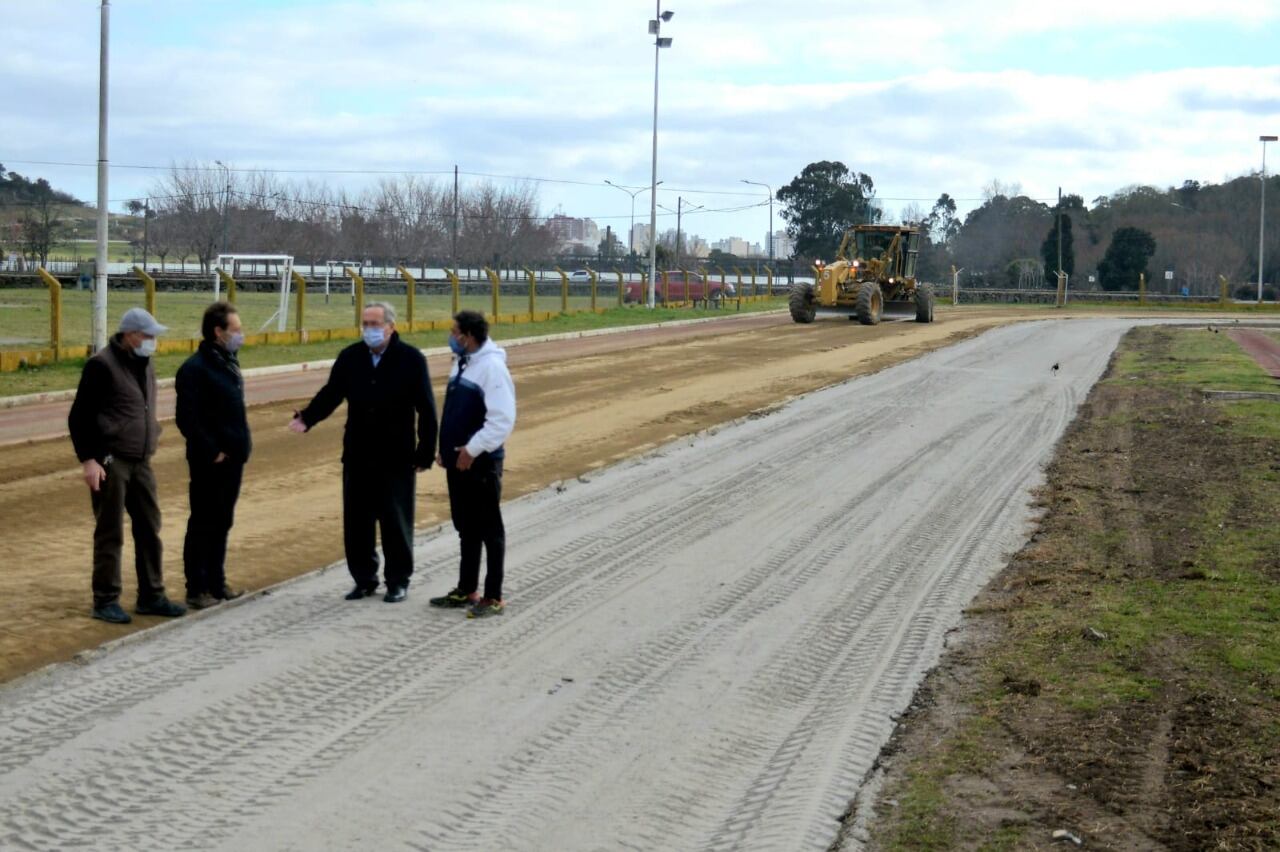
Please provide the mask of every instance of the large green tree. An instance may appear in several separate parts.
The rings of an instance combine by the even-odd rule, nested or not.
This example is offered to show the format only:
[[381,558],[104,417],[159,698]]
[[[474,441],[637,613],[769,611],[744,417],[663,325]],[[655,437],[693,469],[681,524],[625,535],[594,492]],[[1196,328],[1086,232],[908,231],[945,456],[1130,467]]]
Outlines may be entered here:
[[1148,262],[1156,250],[1156,241],[1149,232],[1135,227],[1121,227],[1114,232],[1111,242],[1098,267],[1100,282],[1103,289],[1110,291],[1138,289],[1139,275],[1145,272]]
[[786,222],[788,235],[795,241],[795,255],[808,258],[834,258],[844,231],[856,224],[879,221],[880,211],[871,204],[874,194],[874,184],[870,176],[853,171],[839,161],[822,161],[810,164],[792,181],[778,190],[775,197],[785,205],[781,214]]

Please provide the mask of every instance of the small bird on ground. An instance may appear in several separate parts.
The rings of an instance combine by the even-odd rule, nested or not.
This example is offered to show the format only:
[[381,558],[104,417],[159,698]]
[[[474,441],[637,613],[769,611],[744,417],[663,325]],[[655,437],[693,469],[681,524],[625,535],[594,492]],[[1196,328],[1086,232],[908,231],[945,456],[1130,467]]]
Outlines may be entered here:
[[1055,375],[1058,373],[1060,366],[1058,362],[1055,362],[1051,368],[1051,372]]

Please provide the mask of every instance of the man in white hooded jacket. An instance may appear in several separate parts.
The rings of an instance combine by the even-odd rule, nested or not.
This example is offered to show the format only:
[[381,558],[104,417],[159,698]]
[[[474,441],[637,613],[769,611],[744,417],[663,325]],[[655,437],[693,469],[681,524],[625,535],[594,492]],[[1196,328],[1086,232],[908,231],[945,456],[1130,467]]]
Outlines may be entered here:
[[[505,530],[500,509],[501,486],[505,442],[515,425],[516,407],[514,386],[506,364],[506,353],[488,338],[488,323],[480,312],[466,310],[456,313],[448,342],[456,357],[450,373],[441,420],[438,463],[445,468],[453,523],[460,537],[460,564],[458,585],[446,595],[429,600],[436,607],[468,608],[468,617],[477,618],[503,614],[506,605],[502,597],[505,551]],[[483,597],[478,594],[481,549],[487,554]]]

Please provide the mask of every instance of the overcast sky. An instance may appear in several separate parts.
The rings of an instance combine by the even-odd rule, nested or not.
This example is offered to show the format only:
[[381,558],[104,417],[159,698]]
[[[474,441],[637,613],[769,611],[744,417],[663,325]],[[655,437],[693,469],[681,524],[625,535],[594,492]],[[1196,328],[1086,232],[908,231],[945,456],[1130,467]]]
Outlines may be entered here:
[[[780,188],[814,160],[833,159],[870,175],[891,217],[913,201],[926,210],[945,191],[970,210],[993,179],[1049,201],[1060,186],[1089,200],[1132,184],[1177,185],[1188,179],[1217,183],[1261,168],[1260,134],[1280,134],[1280,3],[1275,0],[1116,0],[856,3],[849,0],[669,0],[675,17],[662,30],[675,44],[661,53],[658,154],[659,204],[705,207],[685,214],[684,228],[711,240],[733,235],[763,243],[769,217],[765,189],[740,183],[743,178]],[[111,7],[110,197],[113,209],[149,190],[160,168],[175,162],[222,160],[239,168],[271,169],[354,189],[376,182],[379,172],[409,171],[451,181],[455,164],[467,180],[536,179],[542,212],[590,217],[625,234],[633,202],[603,180],[638,188],[650,184],[654,49],[646,28],[655,4],[636,0],[337,2],[308,0],[113,0]],[[99,0],[0,0],[0,164],[29,176],[39,176],[91,203],[96,199]],[[636,199],[636,222],[648,219],[647,190]],[[675,225],[660,209],[659,230]],[[1271,146],[1272,164],[1280,168],[1280,147]]]

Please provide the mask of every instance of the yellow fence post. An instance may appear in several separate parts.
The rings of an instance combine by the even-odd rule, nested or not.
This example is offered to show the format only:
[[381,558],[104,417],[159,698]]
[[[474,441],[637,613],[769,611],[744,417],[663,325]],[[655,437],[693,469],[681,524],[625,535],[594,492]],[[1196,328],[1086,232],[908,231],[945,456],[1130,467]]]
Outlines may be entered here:
[[491,321],[496,324],[500,306],[500,282],[498,273],[489,267],[484,267],[483,270],[490,280],[492,289],[491,298],[492,316]]
[[1228,296],[1229,284],[1227,278],[1223,275],[1219,275],[1220,289],[1220,306],[1226,308],[1228,301]]
[[616,273],[618,280],[618,284],[617,303],[618,307],[622,307],[624,303],[625,288],[624,275],[620,269],[614,272]]
[[640,294],[636,304],[643,305],[647,305],[648,300],[649,282],[648,272],[641,272],[641,283]]
[[751,272],[752,298],[755,299],[758,295],[757,276],[759,270],[753,267]]
[[48,288],[50,301],[50,338],[54,361],[59,360],[60,356],[62,321],[62,306],[61,285],[59,281],[42,267],[37,267],[39,275]]
[[219,267],[217,271],[219,277],[226,288],[226,301],[235,305],[236,297],[236,282],[234,278]]
[[598,276],[597,272],[589,267],[587,267],[590,283],[590,308],[593,314],[597,311],[597,286]]
[[530,267],[523,267],[529,282],[529,298],[528,296],[530,322],[534,321],[536,309],[536,274]]
[[156,287],[154,279],[139,266],[135,265],[133,271],[136,277],[143,282],[144,286],[145,300],[145,308],[153,317],[157,316],[156,305]]
[[403,265],[398,265],[397,269],[406,282],[406,293],[407,297],[406,310],[406,327],[409,331],[413,331],[413,325],[416,289],[416,280]]
[[773,272],[770,267],[765,266],[764,269],[766,274],[767,284],[767,288],[766,293],[767,297],[771,299],[773,296]]
[[451,292],[452,296],[450,317],[456,315],[460,309],[459,305],[460,301],[460,280],[456,269],[451,271],[445,271],[451,283]]
[[[733,267],[736,277],[735,291],[737,296],[741,297],[743,293],[742,290],[742,283],[743,274],[740,267]],[[723,290],[722,295],[723,297]]]
[[362,317],[364,306],[364,280],[362,276],[349,266],[344,268],[345,274],[349,276],[353,282],[353,301],[354,307],[355,327],[358,329],[362,327]]
[[1145,273],[1140,273],[1139,280],[1139,305],[1146,305],[1146,284]]
[[661,274],[662,280],[662,299],[661,303],[664,308],[668,307],[669,297],[669,271],[664,270]]
[[568,314],[568,298],[569,284],[567,276],[562,276],[561,289],[561,314]]
[[300,335],[300,342],[306,342],[301,340],[301,336],[305,326],[304,313],[305,309],[306,287],[306,279],[295,270],[291,270],[291,277],[296,289],[295,326]]

